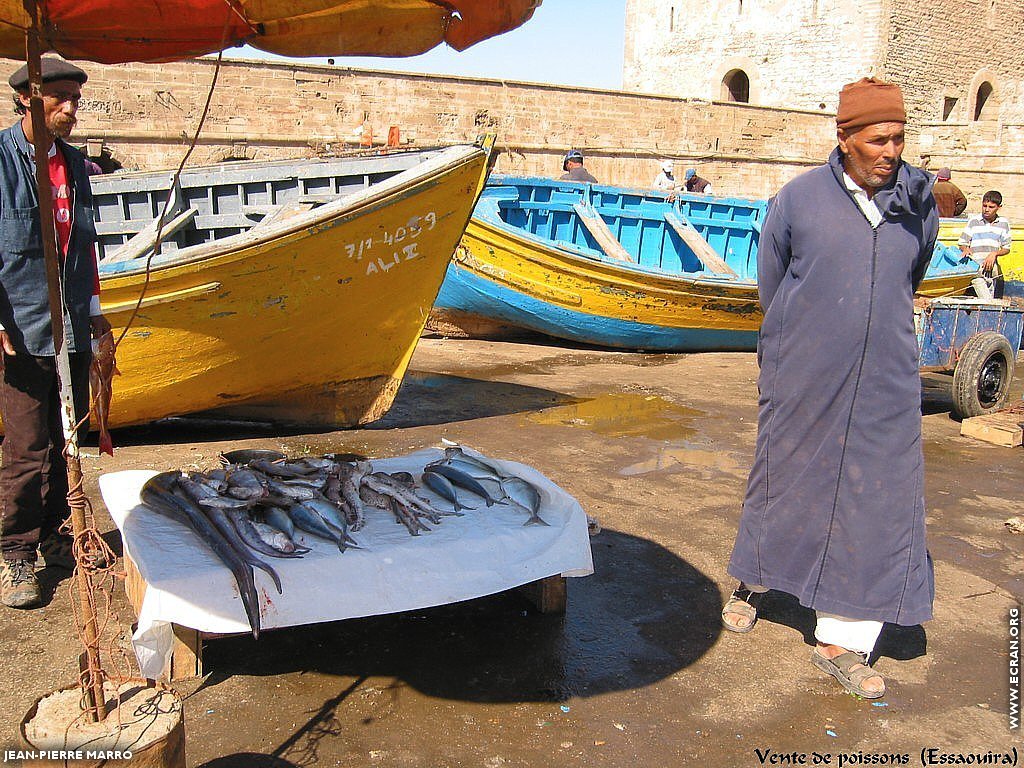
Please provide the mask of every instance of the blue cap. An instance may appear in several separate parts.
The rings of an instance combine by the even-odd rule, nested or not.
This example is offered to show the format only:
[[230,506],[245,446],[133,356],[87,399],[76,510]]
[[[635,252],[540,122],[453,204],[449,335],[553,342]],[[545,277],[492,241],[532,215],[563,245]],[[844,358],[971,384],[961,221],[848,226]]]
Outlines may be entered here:
[[583,157],[582,152],[576,149],[571,149],[565,156],[563,160],[563,170],[568,170],[567,166],[569,161],[575,161],[583,163]]
[[684,179],[688,180],[696,176],[696,171],[692,168],[688,168],[685,172]]

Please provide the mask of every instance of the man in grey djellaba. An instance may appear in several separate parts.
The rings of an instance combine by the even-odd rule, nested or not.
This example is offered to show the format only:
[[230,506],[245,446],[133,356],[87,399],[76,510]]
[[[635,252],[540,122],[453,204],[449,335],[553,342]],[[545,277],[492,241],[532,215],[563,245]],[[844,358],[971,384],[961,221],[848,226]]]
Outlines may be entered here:
[[760,597],[769,589],[785,591],[816,612],[815,646],[810,660],[850,691],[869,699],[884,696],[885,682],[869,662],[884,621],[911,627],[931,618],[934,589],[932,561],[926,548],[918,348],[913,323],[913,297],[930,261],[939,224],[928,174],[903,162],[905,110],[899,86],[864,78],[841,89],[837,114],[838,146],[825,163],[786,184],[770,203],[760,239],[758,259],[759,298],[765,314],[759,337],[759,421],[755,457],[728,573],[742,581],[722,612],[723,627],[742,634],[754,629]]

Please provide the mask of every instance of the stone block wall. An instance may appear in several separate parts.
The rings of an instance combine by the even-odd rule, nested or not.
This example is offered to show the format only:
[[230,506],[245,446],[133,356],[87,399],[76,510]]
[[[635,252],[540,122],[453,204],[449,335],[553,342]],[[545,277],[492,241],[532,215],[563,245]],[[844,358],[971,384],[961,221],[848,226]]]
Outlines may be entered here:
[[712,99],[722,99],[722,80],[731,69],[741,68],[750,79],[750,103],[834,112],[840,85],[866,75],[881,73],[887,35],[886,0],[653,0],[627,0],[624,82],[626,89]]
[[[403,142],[421,146],[472,141],[481,132],[496,132],[501,149],[497,171],[550,176],[560,174],[562,155],[572,146],[584,150],[587,166],[602,182],[643,187],[652,183],[663,158],[675,158],[679,172],[690,166],[714,182],[716,192],[749,197],[766,197],[801,170],[820,161],[832,146],[833,126],[830,115],[633,93],[504,81],[265,62],[224,61],[206,123],[189,164],[196,165],[234,158],[269,159],[335,154],[346,150],[365,121],[377,143],[386,139],[390,126],[398,126]],[[212,59],[168,64],[84,65],[91,76],[85,87],[74,139],[97,153],[99,145],[126,169],[167,169],[179,163],[199,120],[216,67]]]
[[[1024,122],[1024,47],[1019,43],[1024,37],[1024,6],[1017,0],[900,0],[889,4],[889,38],[886,44],[885,75],[902,86],[911,123],[936,122],[966,123],[974,121],[977,91],[983,82],[989,82],[995,90],[981,116],[983,120],[1016,123]],[[946,98],[955,100],[955,104],[946,105]]]

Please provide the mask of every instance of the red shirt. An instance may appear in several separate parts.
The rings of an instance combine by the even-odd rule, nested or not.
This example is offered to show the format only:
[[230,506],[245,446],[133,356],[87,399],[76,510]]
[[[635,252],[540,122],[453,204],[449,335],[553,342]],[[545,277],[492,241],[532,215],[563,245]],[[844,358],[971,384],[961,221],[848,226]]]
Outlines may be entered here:
[[[49,158],[48,164],[52,195],[55,227],[59,252],[62,258],[67,254],[72,228],[71,222],[72,206],[70,187],[68,183],[68,171],[66,161],[61,151],[57,149]],[[93,263],[94,267],[93,296],[99,296],[100,288],[95,248],[93,248]]]

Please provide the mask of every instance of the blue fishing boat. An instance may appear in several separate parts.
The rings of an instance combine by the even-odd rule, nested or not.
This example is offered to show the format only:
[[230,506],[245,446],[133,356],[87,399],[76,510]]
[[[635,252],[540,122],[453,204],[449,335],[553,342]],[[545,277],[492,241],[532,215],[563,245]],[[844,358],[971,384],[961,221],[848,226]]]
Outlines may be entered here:
[[[669,202],[664,193],[550,179],[494,175],[490,178],[449,268],[435,304],[429,328],[449,334],[488,336],[524,329],[571,341],[616,348],[659,351],[754,350],[761,318],[756,285],[756,255],[766,201],[684,194]],[[963,292],[974,273],[956,250],[939,245],[920,292],[932,297]]]

